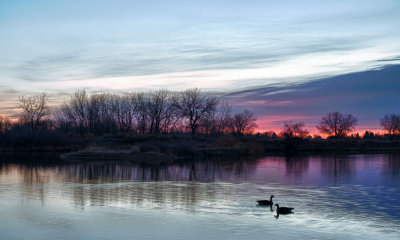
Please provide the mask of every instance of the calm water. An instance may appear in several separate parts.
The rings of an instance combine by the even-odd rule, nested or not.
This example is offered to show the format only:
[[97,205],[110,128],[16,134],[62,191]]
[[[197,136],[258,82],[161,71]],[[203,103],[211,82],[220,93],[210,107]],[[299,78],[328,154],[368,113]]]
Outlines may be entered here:
[[[255,160],[217,161],[199,161],[168,166],[154,167],[121,163],[63,163],[55,157],[33,156],[0,156],[0,239],[52,239],[114,239],[293,239],[378,239],[400,239],[400,155],[371,155],[288,157],[267,157]],[[256,206],[255,200],[268,198],[271,193],[275,195],[275,202],[295,208],[295,214],[274,217],[275,213],[268,208]]]

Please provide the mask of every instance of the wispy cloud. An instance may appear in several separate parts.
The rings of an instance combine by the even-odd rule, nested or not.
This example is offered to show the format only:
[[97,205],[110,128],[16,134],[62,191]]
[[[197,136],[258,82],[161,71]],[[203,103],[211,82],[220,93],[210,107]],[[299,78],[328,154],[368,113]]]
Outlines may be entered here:
[[[393,82],[382,83],[375,81],[349,79],[344,83],[339,77],[327,82],[320,79],[376,69],[400,62],[400,14],[400,2],[395,0],[369,1],[365,0],[343,1],[319,1],[315,0],[297,1],[227,1],[129,1],[125,0],[107,1],[56,1],[42,0],[33,2],[16,0],[3,2],[0,6],[0,110],[8,111],[18,93],[47,91],[55,95],[71,92],[77,89],[126,91],[138,89],[166,88],[176,90],[192,87],[200,87],[207,91],[223,92],[239,107],[252,107],[262,116],[268,112],[275,116],[282,116],[284,111],[293,116],[314,115],[321,114],[328,107],[346,110],[369,108],[373,114],[359,111],[372,119],[395,106],[389,104],[380,110],[372,101],[384,101],[392,96]],[[337,87],[341,92],[333,92]]]
[[285,1],[278,3],[274,1],[234,2],[229,1],[192,3],[154,1],[150,4],[128,1],[106,2],[85,2],[71,1],[59,3],[43,0],[36,5],[17,1],[2,4],[0,23],[0,52],[0,85],[9,88],[34,91],[47,86],[62,89],[66,87],[115,88],[121,89],[141,87],[148,88],[168,86],[173,89],[194,86],[225,90],[269,84],[301,82],[317,78],[371,69],[389,63],[381,61],[385,59],[399,60],[394,58],[400,54],[399,31],[400,24],[398,13],[400,6],[398,2],[389,0],[378,3],[371,1],[338,2],[324,3],[312,0],[303,2]]

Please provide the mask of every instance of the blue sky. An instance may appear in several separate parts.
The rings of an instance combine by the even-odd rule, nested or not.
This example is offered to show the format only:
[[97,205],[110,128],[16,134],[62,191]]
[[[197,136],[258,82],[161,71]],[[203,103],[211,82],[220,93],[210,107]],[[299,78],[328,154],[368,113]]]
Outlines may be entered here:
[[0,84],[1,94],[0,111],[10,106],[12,97],[23,92],[47,91],[54,94],[68,93],[80,87],[90,90],[121,90],[167,88],[173,90],[197,87],[207,90],[230,92],[274,85],[284,87],[324,78],[373,69],[400,62],[400,0],[370,1],[366,0],[340,1],[292,1],[288,0],[274,1],[172,1],[70,0],[66,1],[48,0],[0,0]]

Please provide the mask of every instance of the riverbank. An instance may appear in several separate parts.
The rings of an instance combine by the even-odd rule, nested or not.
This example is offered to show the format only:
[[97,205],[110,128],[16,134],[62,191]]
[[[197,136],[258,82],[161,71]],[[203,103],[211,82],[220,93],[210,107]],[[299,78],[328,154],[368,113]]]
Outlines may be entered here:
[[248,136],[243,136],[223,135],[218,137],[201,135],[197,136],[183,134],[181,135],[149,135],[145,136],[137,135],[112,135],[96,137],[74,137],[59,144],[54,143],[50,144],[23,144],[0,147],[0,152],[50,152],[59,153],[63,159],[70,160],[115,159],[132,161],[136,162],[157,163],[197,158],[207,158],[222,157],[231,158],[235,157],[258,156],[273,154],[320,153],[348,153],[352,154],[361,153],[400,153],[400,140],[394,140],[354,139],[356,138],[338,139],[307,139],[295,138],[291,139],[273,138],[265,138],[252,135]]

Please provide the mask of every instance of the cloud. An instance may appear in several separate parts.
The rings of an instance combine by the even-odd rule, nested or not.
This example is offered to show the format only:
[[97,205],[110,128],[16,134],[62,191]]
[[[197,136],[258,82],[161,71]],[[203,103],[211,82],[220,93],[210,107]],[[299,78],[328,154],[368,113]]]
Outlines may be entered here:
[[375,70],[354,73],[316,80],[304,83],[281,86],[268,86],[234,92],[225,95],[224,97],[240,108],[249,108],[256,112],[265,126],[264,128],[280,129],[279,128],[285,120],[290,120],[305,121],[312,129],[318,122],[320,117],[331,111],[340,111],[356,115],[359,119],[359,129],[363,128],[380,129],[379,124],[379,120],[384,114],[393,113],[399,114],[400,78],[400,65],[394,65]]
[[[3,16],[0,44],[0,84],[18,88],[23,85],[27,90],[34,87],[31,83],[38,82],[58,84],[63,81],[84,81],[78,87],[98,78],[100,82],[107,78],[115,85],[119,84],[118,80],[128,78],[137,79],[137,84],[142,85],[141,76],[178,76],[185,75],[178,83],[172,82],[172,87],[204,85],[209,81],[213,82],[220,81],[224,84],[216,84],[222,89],[251,87],[279,82],[302,81],[370,69],[383,65],[382,59],[397,61],[394,57],[400,54],[397,10],[399,6],[390,1],[385,4],[366,3],[360,4],[326,3],[322,4],[314,1],[304,3],[284,2],[277,4],[273,2],[259,2],[252,4],[241,2],[230,3],[229,7],[221,3],[204,2],[200,4],[162,3],[163,9],[152,9],[150,4],[135,4],[124,1],[119,4],[99,3],[94,6],[89,2],[77,6],[75,1],[66,3],[51,4],[42,10],[36,5],[24,8],[25,18],[17,18],[14,12],[17,4],[7,4]],[[209,71],[210,80],[204,79],[204,71]],[[110,13],[108,9],[114,9],[116,13]],[[42,14],[37,14],[35,10],[40,10]],[[14,84],[4,83],[11,80]]]
[[[173,90],[179,90],[190,87],[199,87],[207,91],[222,92],[233,99],[238,107],[251,107],[264,114],[261,109],[267,109],[277,116],[281,116],[283,110],[290,111],[290,115],[321,114],[325,107],[343,107],[348,102],[353,103],[353,109],[366,102],[375,109],[372,99],[377,99],[383,94],[378,83],[370,83],[378,89],[375,93],[374,88],[356,83],[359,93],[353,86],[347,87],[338,79],[327,87],[325,78],[375,69],[400,62],[399,1],[338,1],[324,2],[311,0],[299,2],[289,1],[255,1],[250,4],[245,1],[204,1],[196,3],[184,3],[180,1],[153,1],[149,2],[123,1],[114,2],[102,1],[76,1],[54,2],[40,1],[22,4],[17,0],[4,3],[0,9],[0,84],[1,90],[12,89],[20,93],[47,91],[56,95],[60,92],[71,92],[77,89],[124,91],[139,89],[167,88]],[[10,106],[10,95],[4,94],[1,106]],[[334,93],[331,89],[340,88],[340,95]]]
[[[244,90],[223,92],[214,89],[212,94],[217,94],[223,99],[227,100],[233,105],[234,111],[240,111],[245,108],[253,110],[258,117],[259,129],[280,131],[284,121],[291,120],[305,122],[307,127],[312,133],[316,133],[315,126],[323,115],[331,111],[340,111],[353,114],[359,118],[358,130],[362,131],[368,129],[376,130],[380,129],[378,120],[386,113],[400,113],[398,102],[400,94],[400,65],[393,65],[374,70],[360,72],[309,81],[304,83],[280,84],[272,84]],[[15,116],[16,112],[17,98],[21,91],[3,89],[0,93],[0,112],[9,116]],[[68,98],[68,92],[50,88],[51,104],[57,104]],[[99,82],[97,78],[94,82],[105,89],[109,81]],[[76,82],[70,82],[71,86],[65,85],[66,89],[76,87]],[[127,86],[131,83],[129,78],[125,79]],[[177,76],[172,75],[168,77],[177,80]],[[136,88],[143,87],[136,84]],[[143,78],[144,82],[150,79]],[[158,82],[155,87],[161,86]],[[88,86],[94,86],[90,82]],[[126,90],[117,88],[122,91]],[[207,84],[215,84],[211,82]]]

